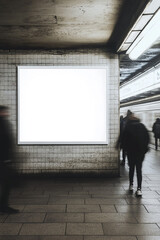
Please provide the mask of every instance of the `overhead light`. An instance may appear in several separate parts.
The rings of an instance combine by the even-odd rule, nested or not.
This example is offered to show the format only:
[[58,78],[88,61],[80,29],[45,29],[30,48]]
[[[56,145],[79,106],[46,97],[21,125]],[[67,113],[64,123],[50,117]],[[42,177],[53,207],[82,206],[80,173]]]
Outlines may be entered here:
[[160,36],[160,9],[159,9],[152,18],[144,29],[139,35],[129,48],[126,53],[129,54],[129,58],[132,60],[135,60],[143,53],[154,44],[154,43]]

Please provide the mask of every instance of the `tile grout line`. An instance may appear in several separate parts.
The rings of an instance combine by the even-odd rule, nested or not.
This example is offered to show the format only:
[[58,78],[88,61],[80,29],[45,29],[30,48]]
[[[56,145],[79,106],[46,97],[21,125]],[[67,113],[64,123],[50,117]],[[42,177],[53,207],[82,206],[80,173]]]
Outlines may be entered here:
[[101,213],[103,213],[101,205],[103,204],[99,204],[100,212]]
[[9,216],[9,213],[5,218],[3,222],[1,223],[6,223],[6,221]]
[[22,223],[17,235],[20,235],[20,233],[24,224]]
[[117,213],[119,213],[117,207],[116,209],[116,204],[114,204],[114,207]]
[[47,213],[46,211],[43,222],[44,224],[47,216]]
[[65,223],[65,232],[64,236],[67,236],[67,223]]
[[160,225],[159,227],[158,223],[156,223],[157,226],[160,230]]
[[103,235],[101,236],[105,236],[104,231],[104,224],[102,222],[101,224],[103,232]]
[[149,213],[150,213],[147,209],[148,208],[144,205],[146,204],[142,204],[142,205],[146,210],[148,214]]

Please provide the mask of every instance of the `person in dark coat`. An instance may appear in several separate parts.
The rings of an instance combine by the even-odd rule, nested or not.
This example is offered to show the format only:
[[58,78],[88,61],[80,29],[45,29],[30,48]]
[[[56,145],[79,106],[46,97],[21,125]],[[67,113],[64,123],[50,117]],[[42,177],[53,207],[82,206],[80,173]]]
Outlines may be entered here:
[[9,193],[10,193],[11,188],[13,180],[13,170],[12,166],[13,154],[13,141],[10,127],[9,123],[7,119],[8,115],[8,108],[5,106],[0,106],[0,212],[5,213],[16,213],[19,211],[8,206]]
[[158,139],[160,143],[160,118],[157,118],[153,125],[152,130],[153,134],[154,132],[155,144],[155,150],[158,150]]
[[148,130],[146,129],[145,125],[141,123],[139,119],[135,117],[133,113],[132,114],[128,119],[128,121],[124,130],[122,142],[123,147],[127,153],[129,168],[129,190],[133,192],[133,181],[135,168],[136,168],[137,178],[137,188],[136,195],[138,196],[142,196],[142,190],[141,192],[142,182],[142,165],[145,155],[146,154],[148,150],[149,138]]
[[122,150],[122,161],[120,163],[123,167],[125,164],[126,157],[127,155],[125,150],[123,149],[122,142],[123,133],[128,120],[128,117],[133,113],[129,110],[128,109],[126,116],[127,117],[123,117],[121,114],[120,119],[120,134],[117,141],[116,145],[116,149],[118,149],[120,146],[120,150]]

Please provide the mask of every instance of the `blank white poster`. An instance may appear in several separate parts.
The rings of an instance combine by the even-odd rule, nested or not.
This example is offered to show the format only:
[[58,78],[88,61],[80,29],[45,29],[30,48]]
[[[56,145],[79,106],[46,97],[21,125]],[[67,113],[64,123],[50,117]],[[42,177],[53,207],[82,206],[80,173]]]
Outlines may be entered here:
[[19,66],[18,69],[18,144],[108,144],[108,138],[107,107],[106,70],[107,69],[98,67],[60,67],[28,66]]

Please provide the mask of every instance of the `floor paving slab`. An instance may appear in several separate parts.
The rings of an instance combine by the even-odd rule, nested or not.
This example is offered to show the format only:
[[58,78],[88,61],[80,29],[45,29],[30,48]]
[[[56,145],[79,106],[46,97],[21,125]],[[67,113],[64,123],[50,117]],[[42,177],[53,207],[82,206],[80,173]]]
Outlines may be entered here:
[[49,200],[48,204],[84,204],[84,199],[66,199],[60,198],[57,198]]
[[0,235],[18,235],[19,232],[22,225],[23,224],[13,223],[1,223],[0,226]]
[[103,235],[103,233],[102,224],[98,223],[68,223],[67,226],[66,235]]
[[159,204],[157,205],[158,204],[152,205],[154,204],[148,205],[150,204],[145,204],[145,207],[149,213],[160,213],[160,205]]
[[136,198],[130,199],[126,199],[127,203],[133,205],[131,204],[139,205],[143,204],[141,205],[146,204],[156,204],[154,205],[159,204],[160,204],[160,203],[159,199],[150,199],[152,198],[148,199],[147,197],[147,199],[144,197],[140,198]]
[[20,235],[22,236],[19,235],[15,236],[11,235],[13,236],[6,236],[2,235],[4,236],[0,236],[0,240],[84,240],[83,237],[84,236],[53,236],[55,235],[49,236],[24,236]]
[[121,223],[103,223],[104,234],[107,235],[108,235],[126,236],[127,235],[132,236],[136,236],[141,235],[141,236],[145,235],[149,236],[149,235],[153,236],[160,235],[160,228],[155,224],[139,224]]
[[8,216],[5,221],[7,223],[15,222],[26,223],[31,222],[29,223],[39,222],[43,222],[45,217],[45,213],[19,213],[17,214],[13,214]]
[[131,213],[138,212],[147,213],[147,212],[146,208],[142,205],[138,205],[139,204],[135,205],[115,205],[116,208],[118,212],[125,213]]
[[81,223],[79,222],[84,222],[84,214],[80,213],[49,213],[46,215],[45,222],[68,222],[72,223],[77,222]]
[[39,224],[35,223],[37,224],[23,224],[21,229],[20,231],[20,235],[65,235],[65,232],[66,224],[62,223],[47,223]]
[[160,238],[160,236],[139,236],[138,235],[137,240],[159,240]]
[[160,225],[160,213],[142,213],[144,214],[139,213],[137,214],[135,214],[135,218],[137,219],[138,223],[159,223]]
[[115,205],[100,205],[101,212],[108,213],[112,213],[117,212],[117,211],[115,207]]
[[97,237],[93,236],[84,236],[84,240],[136,240],[138,239],[134,236],[95,236]]
[[84,205],[67,205],[67,212],[75,212],[79,213],[92,212],[92,213],[95,212],[93,213],[97,212],[101,212],[100,207],[98,204],[92,205],[88,205],[82,204]]
[[90,198],[93,196],[89,195],[80,195],[74,194],[76,195],[67,195],[55,196],[51,196],[49,199],[50,203],[51,201],[55,201],[55,199],[59,200],[60,198],[63,199],[61,198],[66,199],[82,199],[84,201],[85,198]]
[[36,212],[34,213],[39,212],[41,213],[46,212],[65,212],[66,208],[66,205],[60,205],[54,204],[56,205],[26,205],[23,211],[26,212]]
[[127,195],[126,197],[126,194],[113,194],[109,193],[111,194],[106,195],[108,194],[104,195],[92,195],[92,198],[95,199],[126,199]]
[[96,222],[103,223],[107,222],[112,223],[118,222],[118,223],[122,222],[122,223],[126,222],[124,223],[137,223],[137,222],[136,218],[132,215],[127,213],[86,213],[85,216],[85,222]]
[[74,190],[76,191],[69,191],[69,195],[81,195],[81,196],[85,195],[89,195],[88,191],[78,191]]
[[101,198],[103,199],[97,198],[93,198],[95,199],[87,199],[86,198],[85,203],[90,205],[91,204],[122,204],[126,205],[126,200],[122,199],[117,199],[111,198],[113,199],[109,199]]
[[47,204],[48,202],[48,198],[40,198],[42,199],[36,198],[13,198],[15,199],[10,199],[9,203],[12,204],[20,204],[18,205],[25,204],[36,204],[34,205],[39,204]]

